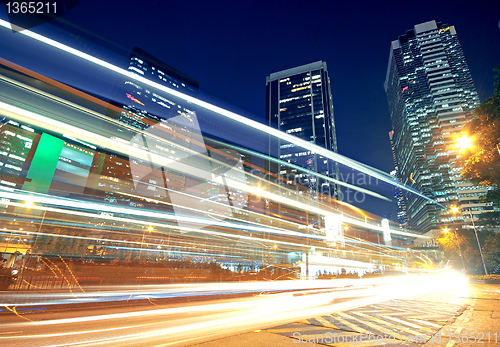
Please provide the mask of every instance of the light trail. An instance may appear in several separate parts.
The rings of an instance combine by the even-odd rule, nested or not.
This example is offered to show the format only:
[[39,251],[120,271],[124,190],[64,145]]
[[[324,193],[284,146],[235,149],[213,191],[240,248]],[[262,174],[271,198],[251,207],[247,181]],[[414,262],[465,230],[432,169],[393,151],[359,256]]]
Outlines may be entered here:
[[[73,211],[34,205],[33,195],[20,198],[25,200],[31,199],[29,205],[12,202],[6,202],[7,205],[11,205],[28,209],[34,209],[59,213],[65,215],[74,215],[109,220],[117,222],[131,223],[146,226],[153,226],[161,228],[173,229],[179,229],[187,232],[191,231],[200,233],[199,230],[186,227],[182,227],[173,225],[167,225],[155,222],[138,220],[98,214],[94,214],[86,212]],[[220,237],[229,238],[245,239],[254,242],[258,242],[274,244],[279,244],[296,247],[309,248],[310,245],[301,244],[251,237],[206,231],[201,233],[206,234],[215,235]],[[392,255],[386,254],[375,251],[370,252],[360,248],[357,250],[343,250],[343,252],[371,257],[381,254],[385,257],[400,259]],[[141,245],[142,244],[150,246],[164,246],[163,244],[134,241],[120,240],[105,238],[99,238],[100,241],[106,242]],[[57,234],[57,235],[38,232],[36,235],[43,235],[53,237],[61,237],[71,239],[95,240],[95,238],[81,236]],[[165,249],[158,250],[154,249],[148,249],[148,252],[172,252]],[[99,211],[109,205],[104,205],[95,209]],[[317,249],[332,250],[329,248],[316,246]],[[181,254],[193,255],[193,252],[186,251]],[[124,248],[135,250],[129,246]],[[111,248],[118,248],[111,246],[105,246]],[[207,253],[198,255],[208,255]],[[351,241],[346,240],[347,244]],[[31,232],[25,232],[27,235]],[[22,232],[14,230],[18,233]],[[124,247],[117,247],[121,249]],[[64,202],[62,205],[65,206]]]
[[[142,158],[147,161],[152,161],[157,164],[163,166],[168,165],[171,160],[154,153],[140,149],[123,142],[114,140],[61,122],[21,108],[0,102],[0,109],[3,109],[6,116],[21,121],[32,120],[31,124],[38,127],[45,128],[49,126],[51,131],[55,131],[67,136],[72,136],[101,147],[105,148],[138,158]],[[328,211],[291,199],[250,186],[229,178],[215,177],[211,174],[190,166],[184,165],[179,165],[192,175],[207,179],[216,184],[224,184],[236,189],[242,190],[255,195],[263,196],[275,201],[295,207],[300,206],[300,208],[321,215],[339,217],[342,221],[365,228],[382,232],[385,230],[380,226],[361,221],[336,213]],[[395,234],[420,238],[428,238],[428,237],[399,230],[390,229],[390,233]]]
[[[7,346],[14,345],[18,340],[30,344],[36,340],[39,346],[64,346],[108,344],[124,346],[136,344],[147,341],[148,345],[169,345],[188,338],[196,339],[207,335],[212,336],[230,328],[233,333],[238,331],[257,327],[264,328],[305,318],[328,314],[380,302],[428,293],[462,288],[465,284],[463,277],[447,275],[440,277],[406,277],[373,287],[360,286],[349,289],[295,296],[289,293],[269,295],[250,299],[239,299],[232,302],[173,308],[155,309],[87,316],[18,323],[8,323],[1,327],[9,329],[22,328],[23,332],[8,336],[1,336],[0,340]],[[70,334],[76,339],[61,343],[59,339]],[[53,333],[44,333],[43,327],[51,327]],[[183,317],[192,317],[196,313],[197,319],[182,320]],[[347,298],[352,299],[338,303],[334,300]],[[116,334],[102,334],[110,331],[121,332]],[[144,323],[137,325],[138,318]]]
[[[314,235],[284,230],[271,227],[258,227],[241,223],[235,223],[212,221],[201,218],[189,217],[178,215],[171,215],[167,213],[153,212],[129,208],[111,206],[106,204],[102,204],[83,202],[67,199],[44,197],[37,195],[29,194],[25,192],[21,193],[16,192],[14,193],[4,192],[3,197],[9,199],[22,200],[26,201],[28,200],[34,203],[50,205],[62,207],[68,207],[103,212],[116,213],[141,217],[149,217],[157,219],[175,221],[180,220],[189,223],[205,225],[207,224],[226,228],[242,230],[248,230],[266,233],[274,233],[283,235],[324,240],[325,236]],[[128,218],[122,218],[111,216],[91,214],[84,214],[80,211],[79,215],[128,222],[136,223],[135,220]],[[39,206],[26,206],[26,204],[5,201],[5,204],[28,208],[33,208],[43,210],[50,210]],[[195,228],[191,228],[171,225],[157,224],[157,226],[167,227],[194,232]],[[155,225],[155,222],[137,221],[138,224]],[[55,210],[55,212],[68,213],[75,213],[68,210]]]
[[[195,212],[199,212],[203,213],[216,220],[221,221],[213,216],[216,216],[223,219],[230,219],[238,222],[242,221],[236,217],[224,215],[218,213],[206,211],[201,211],[197,209],[181,205],[170,203],[160,200],[148,197],[147,200],[155,203],[164,205],[169,206],[174,206],[186,210]],[[246,209],[234,206],[232,206],[232,210],[244,211],[253,215],[258,216],[262,218],[268,218],[274,221],[290,224],[292,226],[297,228],[305,225],[291,221],[267,215]],[[131,197],[138,198],[142,198],[141,196],[122,192],[120,192],[121,195]],[[181,195],[185,195],[192,198],[196,196],[183,192],[177,191],[176,193]],[[215,204],[221,206],[227,207],[227,205],[216,201],[210,201],[210,203]],[[262,225],[258,223],[251,221],[245,221],[245,223],[255,225]],[[270,228],[280,230],[285,230],[287,229],[278,228],[273,226],[269,226]],[[161,188],[168,192],[174,190],[167,188]]]
[[[14,193],[14,189],[8,189],[13,193],[6,193],[5,197],[21,200],[30,201],[30,205],[12,202],[5,202],[8,204],[29,209],[30,208],[64,214],[75,215],[86,217],[103,219],[112,221],[171,229],[178,229],[187,232],[193,232],[227,238],[245,239],[254,242],[258,242],[272,244],[278,244],[302,248],[308,248],[311,246],[297,243],[272,240],[264,238],[250,237],[242,235],[236,235],[205,230],[201,231],[195,228],[186,227],[149,221],[145,221],[134,219],[69,210],[65,210],[33,205],[33,202],[48,204],[55,204],[59,206],[81,208],[86,210],[91,209],[99,212],[103,211],[140,216],[148,216],[175,221],[179,217],[161,213],[143,212],[137,209],[133,209],[113,207],[103,204],[91,204],[84,202],[77,202],[67,199],[63,199],[47,198],[24,193],[25,194]],[[391,255],[380,253],[380,250],[371,252],[361,249],[356,250],[343,250],[344,252],[361,254],[371,257],[381,254],[385,257],[398,258]],[[136,241],[132,241],[108,239],[103,239],[100,241],[129,244],[142,244],[156,246],[164,246],[156,243],[144,243]],[[273,231],[276,233],[290,236],[309,237],[321,239],[325,237],[291,232],[283,231]],[[57,236],[40,233],[42,235],[80,239],[94,240],[94,238],[81,236],[65,235],[58,234]],[[219,225],[225,227],[233,229],[245,229],[245,225],[237,224],[220,223]],[[266,233],[273,229],[265,228],[255,228],[252,230]],[[195,220],[189,218],[189,222],[205,223],[203,219]],[[317,246],[314,248],[331,251],[331,248]],[[167,252],[163,248],[162,250],[152,250],[158,252]],[[185,254],[190,254],[193,252],[185,252]]]
[[[18,33],[36,40],[100,66],[114,72],[152,87],[213,112],[262,132],[272,135],[277,138],[296,144],[303,148],[307,149],[314,153],[318,154],[385,182],[405,190],[443,207],[443,205],[426,196],[418,191],[396,180],[390,175],[368,167],[356,161],[330,151],[294,136],[290,135],[237,114],[206,102],[171,89],[128,71],[117,67],[102,60],[41,35],[28,30],[23,30]],[[6,21],[0,19],[0,25],[11,31],[11,25]]]
[[[32,209],[43,210],[64,214],[76,215],[80,216],[104,219],[143,225],[174,229],[179,229],[184,231],[224,237],[229,237],[239,239],[243,239],[255,242],[256,241],[264,243],[285,245],[289,246],[309,249],[311,245],[289,242],[277,240],[225,233],[208,230],[201,230],[197,228],[193,228],[167,225],[155,222],[124,218],[114,216],[110,216],[70,210],[65,210],[41,206],[33,205],[27,208],[24,204],[12,202],[2,202],[5,204]],[[42,233],[27,232],[16,230],[17,233],[36,234],[58,237],[91,240],[96,240],[93,238],[82,236],[57,234],[57,235]],[[138,241],[133,241],[109,239],[100,238],[99,240],[109,242],[133,244],[145,244]],[[315,246],[316,249],[330,251],[332,248]],[[158,246],[159,244],[144,243],[148,245]],[[345,250],[344,252],[350,253],[354,253],[354,251]],[[160,250],[164,252],[168,250]]]
[[360,279],[337,279],[333,281],[317,281],[299,280],[235,282],[192,284],[187,283],[181,284],[147,285],[126,285],[120,286],[86,287],[85,293],[78,293],[77,297],[68,292],[58,293],[37,293],[19,294],[15,293],[3,298],[4,302],[0,302],[0,306],[23,306],[69,304],[96,302],[141,300],[146,298],[157,299],[179,297],[244,293],[257,293],[283,291],[295,291],[325,289],[340,289],[353,286],[371,286],[397,283],[416,280],[411,276],[372,278]]
[[[224,227],[239,229],[245,229],[263,232],[268,232],[281,233],[285,235],[320,239],[324,240],[327,237],[288,231],[286,232],[278,231],[271,227],[262,228],[249,225],[220,222],[211,220],[209,221],[199,218],[180,216],[179,215],[171,216],[165,213],[151,212],[129,208],[109,206],[109,205],[84,202],[79,202],[68,199],[40,197],[34,194],[5,192],[4,197],[10,199],[14,199],[34,202],[58,206],[71,207],[99,211],[103,211],[140,216],[147,216],[153,218],[172,220],[181,220],[188,223],[203,224],[209,224]],[[315,207],[285,198],[281,196],[264,191],[254,187],[249,186],[228,178],[227,183],[232,182],[238,190],[242,186],[246,186],[248,190],[277,201],[285,202],[293,206],[299,207],[323,215],[329,215],[337,217],[342,221],[369,229],[371,229],[383,232],[385,230],[380,226],[359,221],[353,218],[328,212]],[[391,229],[390,233],[421,238],[430,238],[426,236]],[[2,186],[0,189],[6,190]]]
[[[312,171],[305,168],[282,160],[269,156],[247,149],[245,149],[218,141],[212,139],[211,141],[225,146],[229,148],[234,149],[238,151],[244,151],[249,153],[254,156],[277,163],[277,164],[289,167],[315,176],[331,182],[363,193],[381,199],[381,200],[392,201],[392,200],[375,192],[335,179],[317,172]],[[340,200],[335,202],[341,202]]]
[[[175,227],[175,229],[210,235],[248,240],[254,242],[259,242],[271,244],[278,244],[292,247],[309,249],[311,245],[282,241],[270,239],[230,234],[206,230],[202,231],[198,229],[185,227]],[[134,219],[129,219],[112,216],[90,214],[86,212],[81,212],[69,210],[63,210],[33,205],[30,208],[65,214],[113,220],[122,222],[126,222],[138,224],[146,226],[151,226],[167,228],[172,228],[172,226],[148,221],[141,221]],[[400,262],[401,259],[395,255],[385,254],[375,250],[370,252],[366,250],[359,252],[359,250],[340,250],[343,252],[352,254],[363,255],[369,258],[382,256],[385,258],[391,258]],[[371,269],[374,265],[366,262],[343,259],[339,259],[337,266],[362,268]],[[97,240],[94,238],[82,236],[57,234],[57,235],[38,232],[38,233],[14,230],[18,233],[22,233],[48,236],[55,237],[60,237],[72,239]],[[104,242],[156,246],[166,246],[162,244],[136,241],[120,240],[104,238],[98,239]],[[167,253],[173,251],[165,249],[147,249],[148,252],[157,252]],[[318,250],[333,251],[328,247],[316,246],[314,247]],[[10,205],[27,208],[24,204],[9,202]],[[181,253],[194,255],[195,252],[185,251]],[[223,253],[218,256],[227,257]],[[133,248],[127,246],[127,249],[134,250]],[[200,253],[200,255],[207,255],[207,253]],[[110,246],[110,248],[118,248],[115,246]],[[334,262],[328,265],[335,265]]]
[[[215,177],[212,181],[219,184],[226,183],[228,186],[246,191],[250,193],[268,198],[274,201],[278,201],[286,204],[326,216],[338,217],[342,221],[365,228],[382,232],[385,230],[380,226],[364,222],[358,220],[347,216],[326,211],[319,208],[277,195],[258,188],[250,186],[229,178],[226,178],[224,183],[222,177]],[[137,215],[145,215],[156,218],[175,220],[180,220],[193,223],[207,223],[206,220],[197,219],[189,217],[179,216],[171,217],[165,214],[143,211],[139,211],[132,209],[120,208],[107,205],[99,205],[91,203],[80,203],[67,199],[61,199],[36,197],[38,202],[55,205],[61,205],[62,200],[65,205],[77,208],[92,209],[96,210]],[[34,195],[5,193],[5,198],[25,200],[32,200]],[[29,116],[41,116],[6,104],[0,101],[0,108],[11,110],[16,109],[22,114]],[[395,234],[409,236],[419,238],[430,238],[426,236],[398,230],[390,229],[391,234]],[[209,224],[221,226],[225,226],[234,227],[227,223],[223,223],[215,221],[210,221]],[[110,141],[116,143],[120,146],[133,148],[133,150],[142,151],[134,147],[123,144],[115,141]],[[246,226],[243,228],[258,231],[263,229],[250,226]],[[288,230],[289,235],[293,235],[303,237],[303,233],[296,233]],[[308,234],[310,238],[325,238],[323,237]],[[109,139],[96,135],[103,138],[108,142]],[[80,131],[84,132],[86,131],[80,128]],[[266,228],[266,232],[271,229]],[[43,116],[49,121],[49,118]]]

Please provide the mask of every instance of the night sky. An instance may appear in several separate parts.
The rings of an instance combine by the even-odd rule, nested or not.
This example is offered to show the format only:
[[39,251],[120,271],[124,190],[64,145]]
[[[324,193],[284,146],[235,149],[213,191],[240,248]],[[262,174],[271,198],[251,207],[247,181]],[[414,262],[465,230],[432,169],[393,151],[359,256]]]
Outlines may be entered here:
[[[265,78],[271,73],[320,60],[326,61],[331,82],[337,132],[339,153],[387,172],[393,170],[388,133],[391,129],[388,107],[383,87],[388,61],[390,43],[415,25],[426,21],[435,20],[455,26],[461,44],[481,101],[493,94],[493,67],[500,65],[500,1],[342,1],[182,1],[80,0],[77,6],[62,17],[66,21],[99,37],[96,42],[126,56],[135,45],[142,48],[198,81],[203,94],[212,98],[213,102],[233,110],[240,110],[249,117],[264,122],[265,94]],[[373,212],[382,213],[375,208]]]

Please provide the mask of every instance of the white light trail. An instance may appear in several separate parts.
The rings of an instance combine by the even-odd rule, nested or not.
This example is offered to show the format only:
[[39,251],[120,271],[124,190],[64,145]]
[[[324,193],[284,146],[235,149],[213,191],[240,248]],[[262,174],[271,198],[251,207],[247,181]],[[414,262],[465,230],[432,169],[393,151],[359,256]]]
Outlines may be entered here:
[[[36,196],[25,193],[12,193],[4,192],[5,198],[36,202],[50,205],[70,207],[99,211],[103,211],[162,219],[171,220],[181,220],[188,223],[203,224],[206,220],[199,218],[172,215],[165,213],[153,212],[129,208],[111,206],[102,204],[75,201],[70,199],[52,198]],[[380,226],[364,222],[342,215],[336,214],[293,200],[253,187],[246,185],[234,180],[226,179],[227,184],[238,189],[245,189],[249,192],[262,196],[316,213],[327,216],[330,215],[339,218],[343,221],[352,224],[368,229],[381,231],[385,230]],[[290,231],[280,231],[266,226],[266,228],[243,224],[238,224],[226,222],[210,221],[212,225],[231,228],[252,230],[260,232],[269,232],[285,234],[291,236],[316,238],[324,240],[326,236],[313,235]],[[396,234],[421,238],[430,238],[423,235],[419,235],[402,231],[391,229],[391,234]]]
[[[213,112],[262,132],[269,134],[291,143],[294,143],[312,152],[323,156],[385,182],[410,192],[419,196],[436,204],[441,205],[418,191],[402,183],[397,181],[390,175],[379,170],[375,170],[365,165],[336,153],[325,149],[314,144],[260,123],[219,107],[169,88],[128,71],[115,66],[102,60],[51,39],[28,30],[23,30],[18,33],[26,36],[83,59],[117,73],[155,88]],[[6,21],[0,19],[0,25],[11,31],[11,25]]]
[[[26,204],[9,201],[5,201],[4,204],[32,209],[41,210],[69,215],[74,215],[92,218],[96,218],[129,223],[147,226],[153,226],[159,228],[178,229],[186,232],[190,232],[229,238],[235,238],[241,240],[248,240],[254,242],[259,242],[263,244],[276,244],[294,247],[310,249],[311,245],[269,239],[221,232],[205,229],[193,228],[177,226],[155,222],[105,215],[49,207],[36,205],[26,206]],[[140,244],[143,242],[109,239],[100,239],[101,241],[130,244]],[[93,238],[83,236],[67,235],[58,234],[57,237],[93,240]],[[327,247],[314,246],[318,250],[330,251],[331,249]],[[97,205],[102,207],[95,209],[100,212],[104,210],[101,208],[109,208],[109,205]],[[40,202],[31,195],[26,195],[34,202]],[[54,236],[53,234],[37,233],[41,235]],[[15,231],[18,233],[24,233],[28,234],[28,231]],[[366,253],[366,256],[376,256],[372,253]],[[397,258],[390,255],[383,255],[386,257]],[[143,213],[136,211],[136,214],[143,215]],[[157,244],[144,243],[148,245],[155,245]],[[24,200],[18,196],[16,199]],[[350,253],[355,253],[352,251],[346,251]],[[63,201],[62,206],[66,205]],[[372,264],[366,263],[367,266]]]
[[[37,206],[29,207],[32,209],[45,210],[58,213],[104,219],[122,222],[125,222],[162,228],[167,228],[179,230],[223,237],[250,240],[254,242],[259,242],[273,244],[279,244],[296,247],[309,248],[312,246],[303,244],[282,241],[234,234],[213,231],[211,230],[185,227],[175,226],[177,225],[162,224],[157,222],[145,221],[134,219],[123,218],[114,216],[109,216],[76,211]],[[71,236],[58,234],[57,236],[60,237],[84,239],[94,239],[89,237],[77,236]],[[99,239],[104,241],[130,243],[141,244],[141,242],[126,241],[122,241],[111,239]],[[24,204],[12,202],[1,202],[4,204],[21,207],[26,207]],[[329,248],[323,247],[316,247],[316,249],[330,250]],[[49,234],[39,233],[41,234],[53,236],[53,234]],[[21,233],[19,230],[15,232]]]
[[300,166],[269,156],[264,155],[260,153],[246,149],[241,148],[218,141],[212,139],[211,141],[239,151],[244,151],[249,153],[253,156],[259,157],[266,160],[272,161],[280,165],[287,166],[294,169],[310,174],[339,185],[346,187],[350,189],[356,190],[365,194],[373,196],[380,199],[388,201],[393,201],[386,197],[374,192],[367,189],[350,184],[330,177],[317,172],[312,171]]
[[[49,118],[2,102],[0,100],[0,110],[3,109],[5,115],[16,120],[25,121],[30,118],[36,126],[44,128],[51,124],[54,128],[50,130],[57,130],[62,133],[71,133],[73,136],[78,137],[102,147],[128,154],[133,153],[136,158],[147,158],[161,165],[169,159],[158,155],[111,139]],[[233,188],[240,189],[253,194],[264,196],[270,199],[281,202],[290,206],[299,206],[303,209],[326,216],[331,215],[339,217],[344,221],[364,228],[375,230],[383,232],[382,227],[377,225],[359,221],[355,219],[339,214],[329,212],[307,204],[259,189],[228,178],[223,183],[221,177],[217,176],[212,179],[212,182],[220,184],[224,183]],[[429,237],[411,233],[405,231],[390,229],[391,234],[395,234],[421,238],[429,238]],[[179,215],[176,219],[182,219]]]
[[[77,201],[69,199],[54,198],[37,196],[25,193],[15,193],[3,192],[4,198],[28,201],[32,202],[29,207],[25,204],[5,201],[3,204],[7,204],[36,209],[49,210],[48,208],[31,205],[34,203],[40,203],[55,206],[77,208],[85,210],[91,210],[100,212],[105,211],[109,213],[116,213],[141,217],[149,217],[157,219],[174,221],[181,220],[188,223],[207,225],[207,220],[202,218],[188,217],[166,213],[154,212],[138,209],[110,206],[110,205]],[[326,237],[318,235],[313,235],[269,227],[258,227],[246,224],[214,221],[210,220],[210,224],[221,227],[242,230],[250,230],[258,232],[279,234],[289,236],[313,238],[322,240]],[[154,222],[143,221],[139,221],[128,218],[119,218],[111,216],[91,214],[92,217],[130,222],[147,225],[154,225]],[[158,226],[167,227],[178,229],[184,229],[187,231],[194,231],[194,229],[172,225],[159,224]],[[68,213],[77,212],[68,210],[59,210]]]
[[[300,296],[294,296],[289,293],[278,294],[220,304],[197,305],[190,307],[182,307],[107,314],[84,317],[65,318],[42,321],[8,324],[9,328],[24,328],[15,334],[0,337],[6,343],[23,339],[27,341],[37,341],[41,345],[60,346],[108,344],[121,345],[139,344],[141,339],[151,345],[157,344],[161,338],[166,344],[175,343],[175,335],[182,334],[178,339],[191,338],[195,339],[206,335],[212,336],[222,329],[247,329],[254,326],[267,327],[311,317],[333,313],[380,302],[440,291],[459,290],[465,286],[464,277],[449,276],[433,277],[410,276],[402,277],[376,287],[362,287],[361,282],[355,283],[361,287],[338,291],[323,292]],[[195,312],[202,313],[197,320],[190,319],[176,324],[170,320],[180,315]],[[81,339],[63,342],[57,339],[76,332],[82,332]],[[115,328],[118,324],[122,324],[124,334],[107,334],[103,336],[102,332]],[[50,327],[57,330],[51,333],[40,332],[39,327]],[[143,320],[144,324],[138,327],[136,318]],[[88,323],[89,327],[85,329],[80,328],[82,323]],[[352,298],[338,303],[335,299]]]

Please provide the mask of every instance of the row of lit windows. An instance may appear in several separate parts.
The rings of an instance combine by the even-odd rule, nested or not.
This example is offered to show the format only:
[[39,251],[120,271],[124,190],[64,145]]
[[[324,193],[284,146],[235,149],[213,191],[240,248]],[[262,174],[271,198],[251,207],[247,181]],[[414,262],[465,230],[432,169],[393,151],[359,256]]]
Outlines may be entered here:
[[128,69],[136,72],[140,74],[140,75],[144,75],[144,72],[141,70],[133,66],[129,66],[129,68]]
[[286,133],[291,134],[289,133],[294,133],[302,131],[304,129],[301,127],[297,128],[291,129],[286,130]]
[[305,95],[289,98],[283,99],[279,101],[280,105],[282,103],[290,102],[291,101],[298,100],[306,98],[309,98],[310,96],[309,94],[305,94]]
[[6,168],[8,168],[18,171],[22,171],[22,168],[20,167],[9,164],[4,164],[5,169]]

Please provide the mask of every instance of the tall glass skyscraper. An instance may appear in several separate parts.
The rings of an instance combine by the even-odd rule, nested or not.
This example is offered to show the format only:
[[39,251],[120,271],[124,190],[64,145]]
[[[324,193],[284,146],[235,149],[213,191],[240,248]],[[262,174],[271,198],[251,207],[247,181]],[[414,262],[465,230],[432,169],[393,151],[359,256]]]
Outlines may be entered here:
[[[396,206],[397,212],[397,218],[401,228],[406,228],[408,223],[407,213],[406,209],[405,200],[402,188],[394,186],[394,201]],[[398,173],[399,168],[398,165],[398,161],[396,156],[393,138],[394,130],[389,132],[389,136],[391,144],[392,153],[395,166],[395,170],[391,171],[390,173],[394,178],[399,180]]]
[[[107,112],[107,116],[118,121],[104,124],[105,130],[120,141],[132,144],[177,162],[192,145],[193,125],[196,119],[196,114],[186,103],[180,104],[171,98],[167,94],[131,79],[126,76],[117,82],[114,98]],[[186,187],[186,175],[166,169],[162,171],[157,167],[151,168],[151,164],[137,158],[132,159],[109,153],[94,156],[87,189],[87,193],[104,195],[105,200],[111,203],[123,203],[136,206],[137,201],[132,201],[130,197],[120,193],[127,191],[131,194],[135,194],[158,198],[165,196],[165,190],[156,186],[164,186],[167,179],[170,187],[180,190]],[[199,88],[198,82],[142,49],[135,47],[129,57],[127,70],[159,84],[192,96],[196,96]],[[138,130],[144,130],[150,135],[159,136],[164,142],[160,145],[145,145],[145,139],[136,137]],[[144,167],[146,174],[133,173],[133,168]],[[187,119],[186,124],[178,124],[178,119]]]
[[439,22],[432,21],[419,24],[391,43],[385,86],[393,129],[391,133],[391,143],[395,157],[396,175],[402,182],[412,186],[431,198],[445,206],[462,205],[463,216],[453,216],[448,209],[406,192],[403,195],[410,226],[423,233],[432,231],[437,233],[445,226],[462,227],[470,208],[473,214],[478,214],[487,209],[486,204],[480,202],[480,196],[485,194],[485,189],[462,180],[460,175],[461,169],[456,163],[459,151],[455,144],[464,124],[470,120],[479,101],[455,28]]
[[[337,152],[337,144],[330,82],[326,63],[322,61],[313,63],[274,73],[266,78],[266,118],[270,126],[335,152]],[[280,141],[276,143],[270,143],[270,154],[282,160],[334,178],[338,178],[338,168],[333,161],[284,141]],[[311,199],[325,199],[338,196],[337,187],[332,183],[319,180],[314,176],[298,172],[294,169],[287,166],[282,166],[273,170],[286,181],[294,180],[309,188]]]

